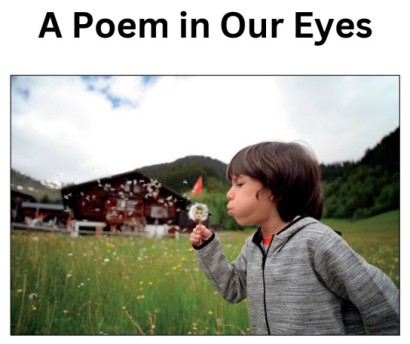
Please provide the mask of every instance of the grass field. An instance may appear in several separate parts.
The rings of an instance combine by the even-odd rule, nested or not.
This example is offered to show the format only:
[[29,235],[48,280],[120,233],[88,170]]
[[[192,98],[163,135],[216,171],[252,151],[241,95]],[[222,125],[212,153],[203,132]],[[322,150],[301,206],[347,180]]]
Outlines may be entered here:
[[[176,335],[193,334],[249,334],[249,328],[246,302],[233,305],[227,303],[216,293],[197,267],[193,252],[187,236],[178,241],[169,238],[157,239],[82,236],[77,238],[54,234],[27,233],[11,235],[11,334],[128,334],[172,334]],[[371,263],[385,271],[399,287],[400,282],[399,263],[399,212],[395,211],[372,218],[355,222],[325,219],[325,223],[340,231],[351,246]],[[228,258],[233,259],[237,256],[246,237],[253,232],[224,232],[219,234]]]

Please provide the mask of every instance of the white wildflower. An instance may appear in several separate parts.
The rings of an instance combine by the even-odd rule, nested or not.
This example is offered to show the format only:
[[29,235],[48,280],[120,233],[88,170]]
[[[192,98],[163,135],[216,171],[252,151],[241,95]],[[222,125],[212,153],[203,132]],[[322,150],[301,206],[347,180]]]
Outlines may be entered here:
[[32,300],[36,299],[38,295],[36,294],[38,293],[30,293],[28,296],[29,299]]

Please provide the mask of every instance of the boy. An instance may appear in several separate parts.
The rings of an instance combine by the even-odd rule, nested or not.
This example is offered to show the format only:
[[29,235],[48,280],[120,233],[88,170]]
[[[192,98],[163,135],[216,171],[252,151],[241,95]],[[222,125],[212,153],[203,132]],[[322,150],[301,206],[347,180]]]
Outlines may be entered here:
[[304,147],[295,143],[264,142],[244,148],[237,153],[228,166],[227,175],[233,185],[227,193],[228,200],[227,211],[242,226],[255,225],[259,227],[255,234],[247,239],[238,258],[231,263],[227,261],[218,238],[203,225],[197,225],[191,234],[190,240],[195,249],[198,264],[208,278],[226,300],[235,303],[248,298],[249,312],[253,334],[264,335],[306,335],[365,334],[365,328],[371,334],[399,334],[399,291],[388,276],[367,262],[349,247],[347,243],[334,231],[320,222],[323,207],[320,182],[320,167],[314,155]]

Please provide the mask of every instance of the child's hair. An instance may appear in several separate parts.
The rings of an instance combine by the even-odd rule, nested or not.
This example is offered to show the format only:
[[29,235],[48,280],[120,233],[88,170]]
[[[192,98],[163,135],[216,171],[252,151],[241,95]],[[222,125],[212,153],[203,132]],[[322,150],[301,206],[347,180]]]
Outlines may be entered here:
[[277,201],[278,212],[283,221],[292,221],[297,215],[304,216],[309,216],[319,220],[321,218],[323,209],[323,202],[321,188],[321,176],[320,167],[316,158],[312,151],[298,143],[268,142],[263,142],[246,147],[239,151],[232,159],[227,169],[227,177],[230,181],[234,177],[243,174],[259,181],[263,184],[264,188],[268,188]]

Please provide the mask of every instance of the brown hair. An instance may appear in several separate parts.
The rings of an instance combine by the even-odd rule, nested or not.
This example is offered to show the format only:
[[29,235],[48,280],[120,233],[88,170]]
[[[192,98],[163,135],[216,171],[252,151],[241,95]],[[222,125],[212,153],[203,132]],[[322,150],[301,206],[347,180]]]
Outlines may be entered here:
[[265,188],[268,188],[277,201],[277,205],[279,214],[284,221],[291,221],[296,215],[305,216],[309,216],[319,220],[322,216],[323,206],[321,187],[321,176],[320,167],[314,154],[306,147],[294,142],[289,143],[277,142],[263,142],[246,147],[239,151],[232,159],[227,169],[226,175],[230,181],[233,177],[241,174],[246,175],[261,182]]

